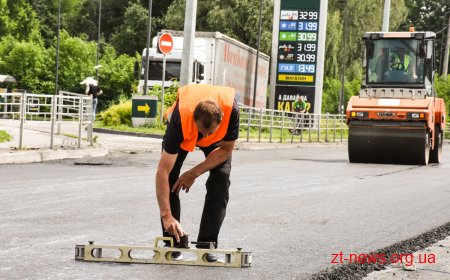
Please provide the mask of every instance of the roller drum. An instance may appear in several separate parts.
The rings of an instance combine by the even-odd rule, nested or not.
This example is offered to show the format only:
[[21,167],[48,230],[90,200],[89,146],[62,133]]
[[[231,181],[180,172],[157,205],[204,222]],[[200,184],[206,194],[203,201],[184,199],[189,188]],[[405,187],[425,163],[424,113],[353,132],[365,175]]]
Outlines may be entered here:
[[426,165],[428,162],[430,149],[429,136],[426,127],[424,123],[409,123],[352,121],[349,125],[348,154],[350,162],[355,163],[376,163],[399,164],[411,164]]

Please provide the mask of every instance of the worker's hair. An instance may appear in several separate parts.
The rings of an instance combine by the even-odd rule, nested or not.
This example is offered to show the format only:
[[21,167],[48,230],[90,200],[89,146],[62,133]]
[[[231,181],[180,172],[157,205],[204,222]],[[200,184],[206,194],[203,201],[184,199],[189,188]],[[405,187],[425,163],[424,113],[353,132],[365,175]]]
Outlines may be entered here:
[[217,103],[213,101],[208,100],[206,101],[202,101],[198,104],[197,105],[194,111],[194,120],[197,121],[201,121],[202,126],[206,129],[209,129],[213,123],[215,121],[218,125],[221,122],[223,115],[221,108]]

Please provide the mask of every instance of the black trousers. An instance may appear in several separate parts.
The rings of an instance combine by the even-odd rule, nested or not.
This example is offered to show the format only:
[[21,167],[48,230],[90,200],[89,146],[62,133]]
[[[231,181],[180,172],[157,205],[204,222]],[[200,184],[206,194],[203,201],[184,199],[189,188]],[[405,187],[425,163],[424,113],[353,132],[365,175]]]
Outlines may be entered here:
[[[226,209],[229,198],[229,194],[231,163],[231,155],[225,162],[210,170],[209,172],[209,176],[206,182],[206,193],[203,211],[201,219],[199,233],[197,241],[202,242],[215,242],[217,248],[220,229],[226,214]],[[169,175],[169,186],[171,190],[179,177],[181,168],[188,152],[180,149],[175,163]],[[179,196],[174,193],[170,192],[170,204],[173,217],[181,223],[181,213],[180,200]],[[206,157],[218,146],[214,145],[204,148],[200,148]],[[172,236],[165,232],[163,227],[163,236]],[[203,246],[196,246],[200,248]]]

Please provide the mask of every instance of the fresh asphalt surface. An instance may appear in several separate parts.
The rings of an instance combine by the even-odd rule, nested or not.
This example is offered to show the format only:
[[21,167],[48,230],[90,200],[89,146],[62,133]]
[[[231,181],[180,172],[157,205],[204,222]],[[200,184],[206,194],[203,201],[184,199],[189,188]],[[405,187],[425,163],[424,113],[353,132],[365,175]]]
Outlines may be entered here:
[[[368,253],[414,236],[448,222],[450,215],[450,145],[444,145],[444,162],[439,165],[417,166],[396,165],[350,164],[347,159],[346,145],[308,148],[234,152],[229,203],[218,246],[226,250],[241,247],[254,253],[252,268],[239,269],[140,264],[91,263],[74,261],[74,246],[93,240],[98,244],[133,245],[151,246],[155,237],[160,235],[159,212],[155,196],[154,177],[159,155],[156,151],[152,153],[129,154],[117,152],[105,158],[70,160],[36,164],[0,166],[0,279],[302,279],[331,266],[332,254]],[[206,174],[197,179],[189,194],[182,193],[182,225],[195,241],[198,230],[205,188]],[[188,156],[184,167],[191,166],[203,158],[203,153],[196,151]]]

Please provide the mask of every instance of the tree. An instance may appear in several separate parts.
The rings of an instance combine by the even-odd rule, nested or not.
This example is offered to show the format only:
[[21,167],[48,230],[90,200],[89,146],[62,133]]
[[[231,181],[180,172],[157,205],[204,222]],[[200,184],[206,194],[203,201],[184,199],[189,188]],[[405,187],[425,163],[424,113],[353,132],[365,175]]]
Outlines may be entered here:
[[29,42],[19,41],[15,39],[10,35],[4,37],[0,43],[0,55],[2,58],[0,61],[0,72],[12,75],[17,79],[19,88],[24,88],[34,92],[41,92],[42,88],[40,85],[42,79],[46,79],[46,66],[49,58],[47,52],[42,44],[36,43],[31,41]]
[[[348,16],[346,19],[348,22],[348,35],[346,43],[346,59],[345,63],[346,75],[350,80],[361,77],[361,38],[364,32],[371,31],[381,31],[382,27],[384,0],[347,0],[348,10]],[[328,29],[327,36],[326,70],[325,72],[333,75],[332,77],[337,78],[335,69],[342,68],[335,64],[337,63],[341,64],[340,59],[336,60],[336,55],[340,56],[343,52],[343,28],[345,15],[344,10],[340,0],[331,0],[329,3],[329,10],[327,28]],[[406,19],[407,11],[404,0],[391,1],[390,27],[390,31],[397,31]],[[328,44],[339,44],[339,50],[334,46]],[[329,58],[332,64],[328,66]],[[336,34],[341,36],[339,39]]]
[[[38,17],[40,24],[40,31],[45,42],[46,46],[50,46],[54,37],[57,31],[57,21],[59,4],[59,0],[30,0],[29,2],[33,9],[36,13]],[[65,0],[61,2],[62,23],[60,27],[65,28],[64,19],[72,14],[76,11],[77,4],[79,4],[80,0]]]
[[[186,2],[185,0],[175,0],[167,9],[167,11],[161,20],[161,29],[184,30],[184,22]],[[207,22],[207,17],[209,10],[211,10],[214,3],[209,1],[199,0],[197,4],[197,10],[196,31],[213,31],[210,27]]]
[[9,15],[9,10],[5,2],[0,0],[0,34],[7,35],[5,34],[9,34],[9,33],[11,22]]
[[11,34],[15,38],[19,40],[38,42],[42,40],[39,28],[40,24],[36,13],[33,9],[31,5],[24,1],[7,1],[7,6],[3,6],[2,10],[7,13],[10,19],[5,26],[6,28],[4,35]]
[[75,13],[68,15],[64,22],[66,22],[66,30],[72,35],[76,36],[80,36],[83,34],[87,35],[88,40],[96,40],[98,32],[98,27],[97,29],[98,21],[98,5],[97,1],[82,0],[79,5]]
[[342,65],[342,61],[341,57],[340,48],[343,36],[343,28],[341,28],[342,23],[341,20],[341,15],[339,10],[337,10],[328,12],[327,21],[327,31],[325,45],[325,57],[326,55],[325,64],[325,69],[324,76],[338,78],[341,72]]
[[138,3],[130,3],[125,13],[124,20],[123,24],[119,27],[117,32],[112,35],[111,43],[116,49],[120,53],[125,53],[130,55],[134,55],[138,50],[139,54],[146,45],[146,36],[142,36],[147,33],[143,32],[147,26],[148,14],[148,10],[143,7]]
[[[259,0],[237,0],[219,1],[215,0],[216,5],[210,10],[207,16],[207,21],[211,29],[224,32],[228,36],[235,38],[255,48],[257,48],[259,19]],[[273,10],[273,1],[267,0],[263,0],[263,11],[261,39],[261,51],[270,55],[272,34]]]
[[[212,1],[198,0],[197,14],[196,31],[218,31],[226,35],[234,38],[244,43],[256,48],[257,44],[259,13],[259,0],[232,0],[220,1],[216,0]],[[273,1],[269,0],[263,0],[263,21],[261,39],[261,51],[270,55],[272,30],[273,12]],[[162,20],[163,26],[169,29],[183,30],[185,7],[186,3],[185,0],[176,0],[169,6],[168,11]]]
[[140,60],[140,56],[135,57],[131,57],[127,55],[118,55],[112,46],[108,45],[105,48],[104,54],[100,61],[103,66],[100,72],[100,85],[105,93],[99,100],[99,104],[100,108],[104,108],[107,104],[116,103],[118,100],[131,98],[133,92],[133,88],[136,88],[136,83],[133,72],[134,68],[134,63],[136,60]]
[[407,21],[402,26],[406,29],[410,22],[415,26],[416,31],[432,31],[437,32],[436,45],[437,62],[441,71],[442,69],[442,63],[445,47],[445,31],[441,31],[448,23],[448,19],[450,16],[450,2],[447,0],[406,0],[406,5],[408,9],[408,14]]
[[95,42],[88,42],[82,38],[70,36],[65,30],[61,30],[60,53],[59,80],[59,88],[70,91],[79,92],[82,88],[79,83],[87,77],[96,74],[94,69],[96,58],[96,51],[97,47]]

